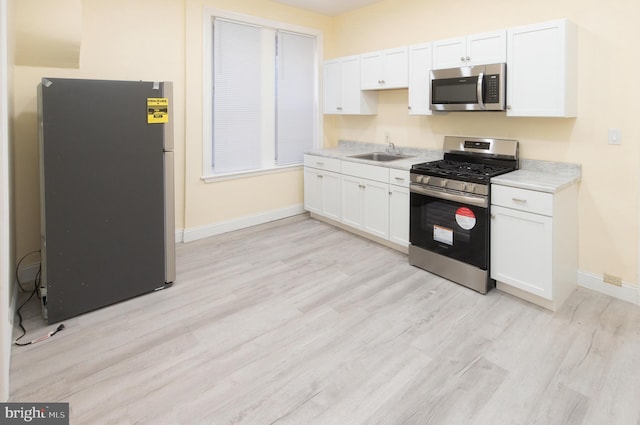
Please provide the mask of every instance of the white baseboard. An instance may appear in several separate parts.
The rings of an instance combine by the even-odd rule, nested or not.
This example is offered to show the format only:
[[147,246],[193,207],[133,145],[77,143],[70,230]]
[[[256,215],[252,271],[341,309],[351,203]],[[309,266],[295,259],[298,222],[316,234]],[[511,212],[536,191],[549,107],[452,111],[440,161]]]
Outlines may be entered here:
[[184,242],[183,238],[184,234],[184,229],[177,229],[175,233],[175,242],[178,243],[182,243]]
[[626,301],[640,306],[640,293],[639,288],[623,282],[621,287],[604,283],[601,276],[586,272],[578,271],[578,286],[596,291],[624,301]]
[[176,240],[180,239],[183,242],[189,242],[208,237],[261,224],[301,214],[305,212],[302,204],[281,209],[268,211],[256,215],[243,217],[227,221],[199,227],[184,229],[181,237],[177,235]]

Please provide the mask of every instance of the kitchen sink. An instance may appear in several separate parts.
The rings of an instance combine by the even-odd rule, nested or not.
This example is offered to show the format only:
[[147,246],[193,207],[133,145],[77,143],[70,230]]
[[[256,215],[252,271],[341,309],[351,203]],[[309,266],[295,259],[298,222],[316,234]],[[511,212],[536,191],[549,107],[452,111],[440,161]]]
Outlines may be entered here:
[[394,154],[383,152],[372,152],[368,153],[349,156],[353,158],[368,160],[383,162],[392,161],[412,157],[409,155]]

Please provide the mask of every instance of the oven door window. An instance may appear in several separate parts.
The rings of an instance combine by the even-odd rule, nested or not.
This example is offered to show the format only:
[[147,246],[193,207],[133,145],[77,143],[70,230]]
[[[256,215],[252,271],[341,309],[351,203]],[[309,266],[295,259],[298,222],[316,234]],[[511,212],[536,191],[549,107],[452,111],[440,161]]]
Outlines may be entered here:
[[487,208],[479,207],[419,194],[411,193],[410,228],[410,243],[419,247],[478,267],[486,271],[488,260],[488,235]]

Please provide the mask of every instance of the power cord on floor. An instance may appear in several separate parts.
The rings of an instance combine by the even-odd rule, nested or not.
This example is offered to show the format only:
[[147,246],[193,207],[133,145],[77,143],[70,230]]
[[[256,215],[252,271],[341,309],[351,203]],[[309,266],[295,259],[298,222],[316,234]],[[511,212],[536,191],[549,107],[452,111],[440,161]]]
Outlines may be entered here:
[[[43,336],[25,343],[17,342],[27,334],[23,324],[23,318],[20,310],[32,299],[34,295],[38,294],[38,298],[40,298],[38,291],[40,284],[41,268],[41,264],[34,280],[34,288],[30,295],[20,306],[16,312],[18,316],[19,320],[18,324],[23,334],[14,340],[14,344],[18,346],[26,346],[40,342],[50,338],[57,333],[65,329],[65,325],[61,324],[54,330]],[[18,278],[18,272],[20,264],[27,256],[40,251],[32,251],[21,258],[16,267],[16,279],[20,288],[23,292],[27,292],[22,286]]]

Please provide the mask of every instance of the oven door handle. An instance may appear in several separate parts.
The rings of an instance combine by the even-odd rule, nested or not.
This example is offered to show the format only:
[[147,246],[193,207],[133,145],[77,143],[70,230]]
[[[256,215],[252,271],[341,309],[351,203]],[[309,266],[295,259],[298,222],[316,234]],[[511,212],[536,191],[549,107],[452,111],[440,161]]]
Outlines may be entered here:
[[434,197],[435,198],[453,201],[484,208],[488,208],[488,197],[484,197],[465,195],[457,193],[446,192],[425,187],[412,183],[410,185],[410,192],[422,195]]

